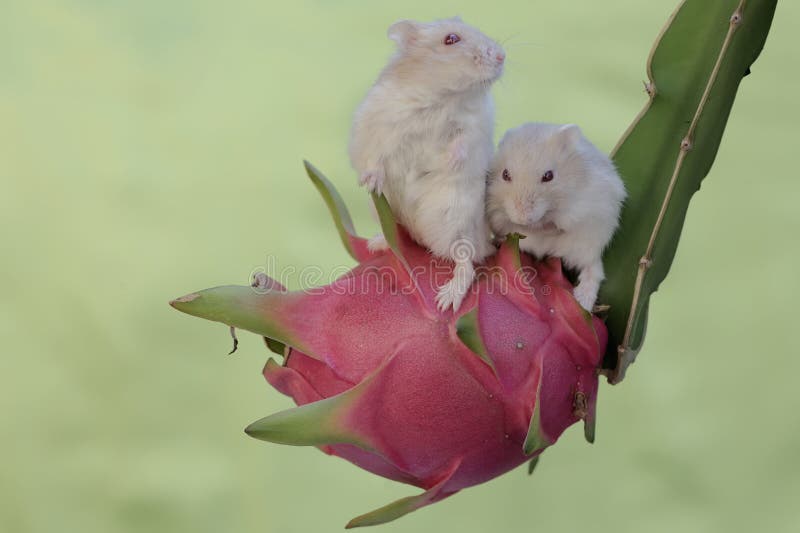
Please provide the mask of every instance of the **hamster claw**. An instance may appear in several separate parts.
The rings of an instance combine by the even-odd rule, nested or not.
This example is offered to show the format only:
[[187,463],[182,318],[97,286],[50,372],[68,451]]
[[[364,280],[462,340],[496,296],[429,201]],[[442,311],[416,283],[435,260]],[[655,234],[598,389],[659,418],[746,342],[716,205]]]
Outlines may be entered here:
[[385,176],[383,172],[379,170],[370,170],[361,174],[359,178],[359,184],[367,188],[368,192],[373,193],[380,194],[382,193],[383,183]]
[[474,267],[472,261],[474,254],[474,249],[469,241],[459,240],[452,244],[456,253],[455,265],[452,278],[446,283],[440,287],[436,296],[437,307],[440,312],[444,312],[452,306],[453,312],[457,312],[461,304],[469,292],[474,278]]
[[465,292],[460,290],[457,280],[453,278],[440,288],[436,296],[437,309],[441,312],[446,312],[451,306],[455,313],[459,308],[466,294]]

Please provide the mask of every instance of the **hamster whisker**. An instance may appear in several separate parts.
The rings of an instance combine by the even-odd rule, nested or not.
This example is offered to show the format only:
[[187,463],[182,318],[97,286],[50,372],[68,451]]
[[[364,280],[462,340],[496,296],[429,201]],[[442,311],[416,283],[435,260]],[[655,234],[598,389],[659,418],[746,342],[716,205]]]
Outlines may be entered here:
[[545,47],[549,45],[545,42],[538,42],[524,41],[524,42],[512,40],[521,34],[517,33],[506,39],[501,42],[501,44],[504,48],[508,47],[511,48],[519,46],[526,46]]
[[546,44],[533,42],[521,42],[517,43],[512,43],[506,48],[512,48],[526,46],[541,48],[546,48],[547,46]]
[[534,69],[534,70],[541,67],[541,64],[533,58],[516,58],[506,62],[506,65],[510,67],[511,71],[515,69],[512,67],[519,66],[517,65],[524,67],[525,70]]
[[499,41],[501,45],[505,46],[505,44],[522,34],[523,32],[520,31],[513,34]]

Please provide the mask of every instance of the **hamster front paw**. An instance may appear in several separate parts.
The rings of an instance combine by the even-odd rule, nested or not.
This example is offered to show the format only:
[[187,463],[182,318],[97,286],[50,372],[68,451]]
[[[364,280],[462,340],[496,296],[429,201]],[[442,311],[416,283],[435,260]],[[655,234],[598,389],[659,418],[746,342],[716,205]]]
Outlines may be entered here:
[[592,283],[582,282],[575,287],[573,293],[574,297],[583,308],[591,314],[592,310],[597,297],[597,289]]
[[373,193],[382,194],[383,184],[385,178],[385,174],[383,170],[375,169],[373,170],[369,170],[362,173],[359,178],[359,184],[367,188],[368,192]]

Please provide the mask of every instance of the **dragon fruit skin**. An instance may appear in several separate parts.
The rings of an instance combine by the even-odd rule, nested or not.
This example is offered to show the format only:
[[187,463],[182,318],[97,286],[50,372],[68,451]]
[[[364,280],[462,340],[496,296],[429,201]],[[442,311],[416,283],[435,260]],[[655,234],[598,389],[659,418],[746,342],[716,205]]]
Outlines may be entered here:
[[571,425],[583,418],[588,440],[592,440],[599,368],[606,341],[606,329],[600,320],[587,314],[572,297],[572,285],[564,278],[558,259],[536,262],[519,252],[516,238],[511,238],[479,269],[475,284],[457,313],[436,311],[435,289],[453,273],[450,263],[433,258],[410,239],[401,227],[387,225],[387,212],[378,208],[391,251],[370,254],[363,239],[356,237],[339,198],[326,179],[309,166],[309,173],[328,202],[346,246],[360,264],[332,284],[307,292],[287,292],[274,281],[258,288],[229,286],[200,291],[170,303],[184,312],[257,333],[286,346],[283,364],[269,358],[263,375],[274,388],[291,397],[299,406],[258,420],[245,430],[250,436],[277,443],[315,446],[378,475],[425,489],[424,493],[399,500],[352,520],[347,527],[380,524],[502,474],[537,456]]

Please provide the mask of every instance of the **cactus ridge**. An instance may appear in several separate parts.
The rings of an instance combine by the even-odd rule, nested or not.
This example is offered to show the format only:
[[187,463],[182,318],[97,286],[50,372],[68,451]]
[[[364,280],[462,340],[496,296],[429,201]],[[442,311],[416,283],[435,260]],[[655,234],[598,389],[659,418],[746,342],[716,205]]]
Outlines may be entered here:
[[645,87],[648,97],[644,108],[622,137],[612,155],[631,195],[623,209],[620,228],[604,257],[607,278],[600,292],[600,302],[609,306],[608,321],[610,340],[604,365],[612,383],[620,382],[641,348],[645,334],[649,299],[670,270],[690,198],[711,168],[740,82],[760,53],[768,33],[777,0],[723,0],[711,4],[703,0],[683,0],[673,13],[657,39],[648,59]]

